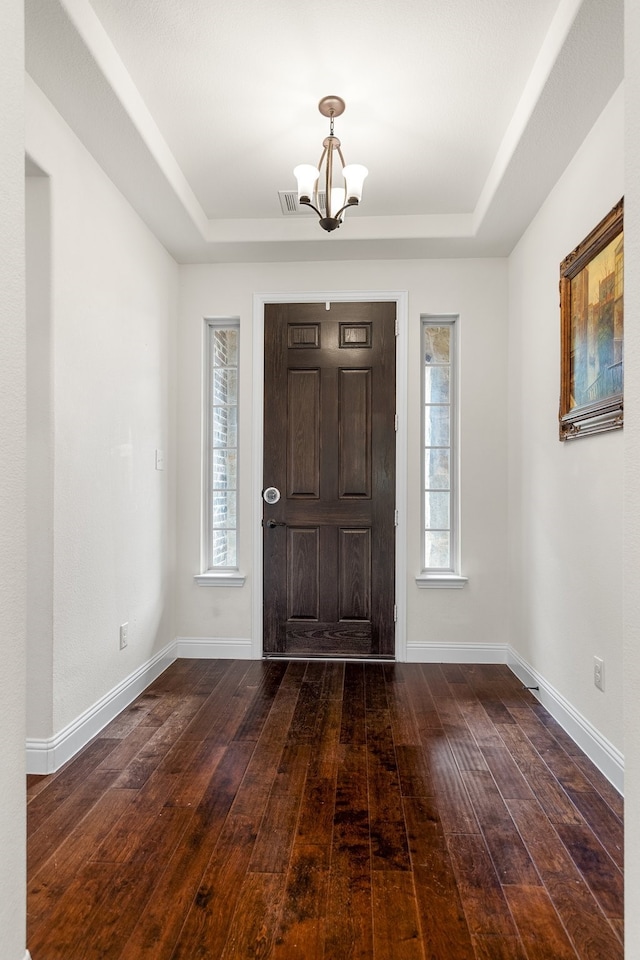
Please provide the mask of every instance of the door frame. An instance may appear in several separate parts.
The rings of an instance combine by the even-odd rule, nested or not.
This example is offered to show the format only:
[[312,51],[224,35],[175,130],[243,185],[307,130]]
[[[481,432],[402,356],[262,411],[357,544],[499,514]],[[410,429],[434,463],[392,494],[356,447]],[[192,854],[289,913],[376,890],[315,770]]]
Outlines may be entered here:
[[405,662],[407,645],[406,626],[407,604],[406,578],[408,447],[407,418],[407,367],[408,291],[350,291],[292,292],[283,293],[255,293],[253,297],[253,402],[252,406],[253,430],[253,480],[252,484],[254,547],[252,597],[252,658],[261,659],[263,655],[263,558],[262,501],[264,436],[264,319],[265,305],[269,303],[354,302],[390,301],[396,303],[397,334],[396,339],[396,413],[399,421],[396,436],[396,506],[398,521],[396,529],[395,573],[397,617],[395,627],[395,659]]

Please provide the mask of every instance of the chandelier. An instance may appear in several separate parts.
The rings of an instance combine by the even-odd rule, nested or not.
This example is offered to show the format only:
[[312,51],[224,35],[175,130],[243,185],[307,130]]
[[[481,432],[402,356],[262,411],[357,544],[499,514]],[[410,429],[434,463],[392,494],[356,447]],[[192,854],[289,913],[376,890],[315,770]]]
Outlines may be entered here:
[[[345,103],[342,98],[335,96],[328,96],[319,101],[318,108],[321,114],[330,119],[330,132],[323,142],[323,151],[317,168],[310,164],[299,164],[293,171],[298,183],[298,199],[299,203],[309,206],[319,215],[320,225],[324,230],[330,232],[340,227],[346,208],[358,205],[362,197],[363,183],[368,173],[367,168],[359,164],[345,165],[340,141],[334,134],[334,118],[339,116],[345,111]],[[321,178],[324,183],[325,210],[323,214],[319,193],[319,182]],[[336,170],[335,157],[339,160],[340,168],[337,175],[342,177],[342,182],[335,182]]]

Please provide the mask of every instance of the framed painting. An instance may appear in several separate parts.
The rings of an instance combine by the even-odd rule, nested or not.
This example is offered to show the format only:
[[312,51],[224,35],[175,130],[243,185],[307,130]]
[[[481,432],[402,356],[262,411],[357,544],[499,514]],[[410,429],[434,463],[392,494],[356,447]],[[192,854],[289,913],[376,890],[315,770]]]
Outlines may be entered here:
[[561,378],[559,420],[559,439],[566,440],[623,427],[623,291],[624,269],[623,246],[623,199],[617,204],[594,229],[560,264]]

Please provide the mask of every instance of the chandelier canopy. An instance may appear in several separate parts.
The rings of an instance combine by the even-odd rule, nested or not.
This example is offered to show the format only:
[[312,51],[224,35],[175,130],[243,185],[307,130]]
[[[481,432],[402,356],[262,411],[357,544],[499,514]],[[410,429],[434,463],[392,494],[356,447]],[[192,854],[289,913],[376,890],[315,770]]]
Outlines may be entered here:
[[[320,226],[330,233],[341,225],[344,214],[348,207],[357,206],[362,198],[363,184],[368,172],[367,168],[359,164],[345,165],[340,141],[334,134],[334,119],[345,111],[345,103],[342,98],[335,96],[325,96],[317,105],[321,114],[330,119],[330,132],[323,142],[323,151],[317,168],[309,164],[298,165],[293,171],[298,183],[298,199],[299,203],[309,206],[319,215]],[[323,214],[319,195],[319,182],[324,182],[325,209]],[[335,160],[336,156],[339,162],[339,170]]]

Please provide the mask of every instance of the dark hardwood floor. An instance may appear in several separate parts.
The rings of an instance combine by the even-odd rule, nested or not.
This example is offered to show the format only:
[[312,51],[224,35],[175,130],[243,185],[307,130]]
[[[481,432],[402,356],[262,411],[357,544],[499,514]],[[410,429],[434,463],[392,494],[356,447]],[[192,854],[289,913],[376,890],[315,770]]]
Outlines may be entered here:
[[278,960],[613,960],[623,957],[622,798],[505,666],[180,660],[175,663],[71,762],[53,776],[29,778],[28,944],[33,960],[207,960],[269,957]]

